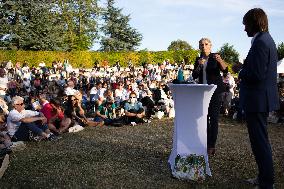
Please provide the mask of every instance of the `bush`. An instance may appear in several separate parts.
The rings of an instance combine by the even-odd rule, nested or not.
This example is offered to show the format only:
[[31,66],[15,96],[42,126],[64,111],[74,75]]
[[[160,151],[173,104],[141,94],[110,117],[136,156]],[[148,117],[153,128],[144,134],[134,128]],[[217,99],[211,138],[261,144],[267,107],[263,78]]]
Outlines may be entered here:
[[53,51],[26,51],[4,50],[0,50],[0,61],[2,62],[10,60],[14,63],[19,62],[23,63],[25,60],[29,66],[37,66],[40,62],[44,61],[49,68],[53,61],[59,61],[63,62],[64,59],[68,59],[72,66],[78,68],[89,68],[93,67],[95,62],[99,64],[98,65],[102,66],[106,61],[110,67],[118,61],[120,62],[121,66],[125,67],[131,59],[132,64],[136,66],[140,66],[146,63],[157,64],[162,62],[167,59],[172,63],[179,63],[183,61],[187,64],[193,64],[195,59],[198,55],[198,51],[194,50],[178,51],[162,51],[152,52],[148,51],[130,52],[106,52],[84,51],[73,51],[69,52]]

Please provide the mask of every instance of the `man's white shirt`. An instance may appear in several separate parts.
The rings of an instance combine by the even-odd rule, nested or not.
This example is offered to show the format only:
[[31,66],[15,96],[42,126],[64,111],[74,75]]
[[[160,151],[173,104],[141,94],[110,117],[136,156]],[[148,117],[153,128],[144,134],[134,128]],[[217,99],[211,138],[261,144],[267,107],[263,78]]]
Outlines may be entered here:
[[30,110],[24,110],[20,112],[16,111],[18,110],[13,109],[8,115],[7,122],[8,135],[13,136],[18,129],[21,124],[20,120],[24,118],[33,117],[39,115],[39,112]]

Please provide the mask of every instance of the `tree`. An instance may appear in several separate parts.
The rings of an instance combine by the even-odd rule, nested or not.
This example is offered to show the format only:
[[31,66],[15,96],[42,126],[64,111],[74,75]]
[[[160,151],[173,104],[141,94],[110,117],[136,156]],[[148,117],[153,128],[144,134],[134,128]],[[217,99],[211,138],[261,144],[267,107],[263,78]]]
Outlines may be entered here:
[[277,49],[278,55],[278,59],[280,60],[284,58],[284,43],[282,42],[278,45]]
[[40,1],[30,0],[2,0],[0,3],[0,40],[1,46],[10,49],[37,50],[86,50],[90,48],[95,38],[98,36],[97,31],[98,28],[97,23],[98,13],[97,0],[44,0]]
[[21,37],[20,33],[23,29],[23,27],[21,23],[25,23],[27,19],[25,15],[24,17],[27,7],[24,1],[19,0],[18,2],[14,1],[4,0],[2,0],[0,4],[0,32],[1,46],[9,49],[10,48],[14,48],[18,49],[20,45],[19,41]]
[[179,40],[173,41],[172,41],[168,48],[167,47],[168,51],[172,51],[185,50],[192,50],[192,48],[189,44],[188,42],[178,39]]
[[63,37],[66,43],[69,45],[68,50],[86,50],[90,48],[93,44],[94,40],[98,38],[98,26],[97,22],[99,17],[100,10],[97,4],[97,0],[57,0],[57,5],[56,10],[58,17],[65,26],[65,31]]
[[28,18],[27,22],[23,29],[21,33],[23,34],[19,40],[20,44],[20,48],[24,50],[65,50],[67,47],[67,45],[62,37],[64,32],[64,28],[62,24],[51,12],[53,5],[52,3],[41,3],[44,1],[31,1],[31,9],[27,11]]
[[41,1],[25,0],[21,0],[15,1],[9,0],[11,1],[2,1],[0,5],[0,29],[1,45],[9,49],[36,50],[57,50],[61,49],[64,44],[63,40],[61,38],[63,29],[57,22],[51,11],[53,4],[51,1],[45,0]]
[[107,0],[107,6],[104,11],[103,9],[102,17],[104,24],[101,28],[103,34],[102,38],[100,42],[101,45],[100,50],[103,51],[131,51],[135,50],[137,46],[139,46],[142,39],[142,35],[135,29],[130,26],[129,23],[130,19],[130,15],[125,16],[121,13],[123,9],[121,9],[114,7],[115,0]]
[[233,64],[239,62],[239,54],[234,48],[232,44],[231,46],[227,43],[225,43],[218,52],[219,52],[221,56],[223,59],[224,60],[229,64]]

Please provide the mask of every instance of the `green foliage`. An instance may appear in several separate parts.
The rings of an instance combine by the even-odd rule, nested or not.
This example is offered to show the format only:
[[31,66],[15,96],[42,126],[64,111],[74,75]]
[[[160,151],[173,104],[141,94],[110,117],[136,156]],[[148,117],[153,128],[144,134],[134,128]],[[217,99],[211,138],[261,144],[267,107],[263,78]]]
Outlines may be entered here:
[[0,20],[1,42],[1,46],[10,49],[33,50],[58,50],[65,47],[65,45],[61,37],[63,31],[63,27],[59,25],[57,21],[55,16],[50,11],[55,4],[48,0],[37,1],[27,0],[11,0],[9,1],[3,1],[0,5],[0,12],[1,16]]
[[195,60],[198,55],[198,51],[194,50],[190,50],[186,51],[187,50],[183,50],[181,51],[175,51],[171,52],[173,53],[173,60],[174,58],[175,62],[180,63],[185,62],[183,63],[190,64],[194,64]]
[[63,32],[63,26],[59,25],[55,16],[50,13],[50,9],[52,8],[51,4],[47,3],[43,3],[39,1],[37,2],[31,1],[31,7],[34,7],[29,10],[29,18],[26,22],[26,24],[23,28],[21,37],[19,39],[19,44],[18,49],[27,50],[57,50],[66,49],[65,44],[61,36]]
[[189,43],[183,40],[177,39],[179,40],[173,41],[172,41],[168,48],[167,47],[168,51],[172,51],[187,50],[191,50],[192,48]]
[[145,50],[139,52],[139,61],[142,65],[146,63],[152,64],[153,62],[153,58],[150,52],[148,51],[143,51]]
[[60,22],[64,25],[65,29],[63,37],[65,41],[68,45],[68,50],[86,50],[90,48],[93,44],[94,40],[98,38],[98,27],[97,23],[99,12],[99,8],[97,4],[97,0],[73,0],[69,1],[63,0],[57,0],[57,11],[55,11]]
[[130,15],[125,16],[121,13],[123,9],[121,9],[114,7],[115,0],[107,0],[107,7],[103,10],[102,17],[103,21],[104,19],[104,24],[101,29],[104,34],[100,42],[101,46],[100,50],[109,52],[112,51],[131,51],[135,50],[137,46],[139,46],[142,39],[142,35],[135,29],[130,26],[129,23],[130,19]]
[[280,60],[284,58],[284,43],[282,42],[278,45],[277,49],[278,55],[278,59]]
[[[157,63],[162,62],[165,60],[168,59],[172,62],[174,62],[174,59],[172,58],[173,52],[169,51],[158,51],[154,53],[153,54],[153,62],[159,62]],[[150,61],[149,63],[151,63]]]
[[233,63],[239,62],[239,54],[234,48],[232,44],[231,46],[227,43],[225,43],[221,48],[219,51],[220,54],[223,60],[225,60],[226,63],[231,64],[235,64]]
[[69,1],[63,0],[43,0],[39,1],[29,0],[3,0],[0,4],[0,46],[8,49],[29,50],[61,50],[65,51],[78,50],[88,50],[92,45],[94,40],[97,36],[97,15],[98,13],[97,0],[73,0]]
[[194,64],[195,59],[198,55],[198,51],[194,50],[182,51],[160,51],[156,52],[142,51],[136,52],[132,51],[128,52],[101,52],[79,51],[72,51],[68,52],[58,51],[27,51],[5,50],[0,50],[0,62],[11,60],[13,63],[18,62],[22,63],[25,61],[31,66],[37,66],[41,61],[45,62],[47,66],[51,66],[52,61],[62,61],[67,58],[73,67],[82,68],[89,68],[93,67],[95,62],[102,66],[103,62],[107,61],[109,66],[114,65],[118,60],[122,66],[126,66],[130,60],[134,66],[140,66],[145,63],[156,64],[161,63],[167,59],[172,63],[176,62],[178,63],[183,61],[187,64]]
[[[98,0],[43,0],[39,1],[31,0],[1,0],[0,5],[0,48],[9,50],[56,51],[82,51],[90,49],[95,41],[100,39],[101,51],[134,51],[139,46],[143,36],[135,29],[129,25],[130,15],[124,15],[121,13],[122,9],[114,7],[115,0],[107,0],[107,8],[98,7]],[[102,30],[103,36],[99,38],[99,30]],[[102,27],[97,26],[99,21],[102,21]]]

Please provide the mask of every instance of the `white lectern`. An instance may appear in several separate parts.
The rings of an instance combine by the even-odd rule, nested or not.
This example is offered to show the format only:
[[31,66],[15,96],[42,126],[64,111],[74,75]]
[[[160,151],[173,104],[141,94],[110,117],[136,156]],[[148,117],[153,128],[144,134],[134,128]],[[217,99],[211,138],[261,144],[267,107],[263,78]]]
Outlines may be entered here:
[[178,154],[182,156],[191,154],[202,155],[204,156],[206,164],[206,174],[211,176],[211,172],[209,166],[207,150],[207,118],[209,103],[212,96],[214,92],[217,87],[216,85],[190,84],[169,84],[173,96],[175,109],[175,116],[174,127],[173,142],[172,151],[168,161],[170,164],[172,171],[175,164],[175,159]]

